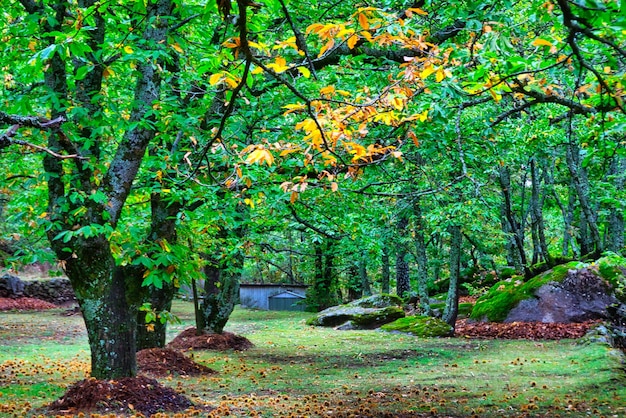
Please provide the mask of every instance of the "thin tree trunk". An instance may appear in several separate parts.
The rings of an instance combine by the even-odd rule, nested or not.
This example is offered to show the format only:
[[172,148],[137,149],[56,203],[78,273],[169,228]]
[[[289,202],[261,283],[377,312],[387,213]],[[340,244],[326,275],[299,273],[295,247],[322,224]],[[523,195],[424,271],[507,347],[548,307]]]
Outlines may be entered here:
[[367,272],[367,252],[363,251],[359,260],[359,275],[361,282],[361,287],[363,296],[371,296],[372,292],[369,279]]
[[553,261],[548,248],[545,233],[545,228],[543,214],[542,210],[544,201],[543,195],[540,197],[540,181],[538,173],[538,170],[535,158],[531,158],[530,163],[532,187],[531,200],[531,216],[533,229],[537,240],[536,244],[538,248],[537,252],[540,259],[551,265]]
[[421,206],[419,200],[415,200],[413,207],[415,218],[415,241],[416,251],[417,273],[417,280],[419,301],[419,306],[422,314],[430,316],[432,312],[430,305],[427,285],[428,283],[428,262],[424,229]]
[[458,312],[460,277],[460,262],[461,256],[462,234],[460,226],[450,226],[449,229],[451,235],[450,242],[450,279],[445,308],[442,319],[451,326],[455,328]]
[[390,265],[389,250],[386,244],[383,244],[382,250],[381,263],[382,264],[381,271],[381,292],[388,294],[390,291]]
[[526,255],[524,249],[523,227],[515,220],[513,213],[513,209],[511,195],[510,174],[508,168],[502,167],[500,170],[500,174],[499,179],[502,193],[504,200],[504,215],[513,236],[516,249],[517,249],[524,273],[528,275],[528,268]]
[[580,163],[580,158],[578,145],[571,140],[566,147],[566,156],[567,164],[572,180],[573,185],[576,192],[582,213],[581,220],[581,233],[584,225],[589,229],[590,237],[589,237],[592,248],[587,248],[585,252],[581,247],[582,254],[594,253],[599,254],[602,250],[602,243],[597,221],[597,215],[590,203],[589,188],[589,184],[586,171]]
[[[621,253],[624,248],[624,235],[625,231],[623,210],[621,204],[617,203],[610,208],[608,223],[607,250],[617,253]],[[609,179],[613,184],[618,193],[622,193],[624,189],[625,178],[624,177],[624,158],[616,154],[613,158],[609,167]]]
[[399,242],[396,254],[396,291],[397,295],[404,298],[409,295],[411,290],[410,286],[409,265],[407,259],[408,251],[406,243],[407,229],[409,221],[407,216],[401,216],[398,222],[397,227],[399,238]]

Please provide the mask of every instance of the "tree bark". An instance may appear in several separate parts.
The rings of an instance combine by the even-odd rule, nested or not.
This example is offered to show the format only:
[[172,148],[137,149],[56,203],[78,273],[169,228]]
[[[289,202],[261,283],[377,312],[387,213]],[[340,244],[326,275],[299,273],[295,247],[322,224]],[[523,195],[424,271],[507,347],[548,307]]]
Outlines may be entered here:
[[[616,253],[621,253],[624,249],[624,235],[625,231],[624,220],[624,215],[622,205],[618,202],[612,204],[609,212],[606,249]],[[623,193],[625,180],[624,173],[624,158],[619,155],[615,155],[611,161],[608,173],[609,177],[608,181],[612,183],[618,193]]]
[[389,250],[386,244],[383,244],[382,250],[381,263],[382,264],[381,271],[381,292],[388,294],[390,291],[390,265]]
[[363,296],[371,296],[372,292],[368,275],[367,270],[367,252],[363,251],[359,260],[359,275],[361,283],[361,287]]
[[548,265],[552,265],[553,260],[549,252],[545,235],[545,228],[543,214],[544,195],[540,195],[540,185],[541,181],[538,174],[538,170],[535,158],[531,158],[530,163],[532,188],[531,197],[531,212],[532,226],[536,240],[535,246],[539,260],[532,262],[535,263],[541,260],[545,261]]
[[502,195],[504,199],[503,206],[503,210],[507,229],[511,231],[513,239],[524,273],[528,275],[528,269],[527,260],[524,248],[524,243],[523,228],[516,220],[513,213],[513,208],[511,194],[510,174],[507,167],[502,167],[499,171],[499,179]]
[[406,241],[408,231],[407,230],[409,220],[406,215],[401,215],[401,216],[397,224],[398,240],[399,242],[396,251],[396,291],[397,295],[403,298],[408,296],[411,290],[410,283],[409,265],[407,260],[408,252]]
[[422,218],[422,211],[420,201],[416,200],[414,203],[413,207],[415,218],[415,240],[417,264],[417,272],[418,276],[417,281],[418,287],[419,305],[422,314],[430,316],[433,313],[430,307],[427,283],[428,285],[428,261],[426,249],[426,244],[424,228],[424,224]]
[[459,293],[460,281],[460,265],[462,238],[461,226],[449,226],[450,236],[450,256],[449,260],[450,276],[449,287],[444,311],[442,319],[454,329],[458,314]]
[[566,158],[568,167],[574,188],[576,192],[581,210],[581,234],[588,228],[590,234],[589,239],[590,248],[583,248],[581,244],[581,253],[584,255],[591,253],[598,254],[602,253],[602,242],[597,222],[597,214],[594,210],[591,205],[589,193],[590,188],[586,170],[580,163],[579,146],[570,140],[566,147]]

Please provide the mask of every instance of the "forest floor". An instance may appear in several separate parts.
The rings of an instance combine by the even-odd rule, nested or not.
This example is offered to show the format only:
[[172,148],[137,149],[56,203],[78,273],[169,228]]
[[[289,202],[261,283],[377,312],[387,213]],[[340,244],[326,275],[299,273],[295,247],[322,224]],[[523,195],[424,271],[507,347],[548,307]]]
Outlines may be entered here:
[[196,335],[193,326],[193,310],[189,303],[176,302],[174,312],[182,322],[169,327],[167,348],[140,351],[137,356],[139,377],[114,381],[99,381],[89,378],[89,359],[84,326],[76,310],[56,307],[36,299],[0,299],[0,334],[0,418],[22,416],[81,416],[82,411],[113,416],[143,417],[200,416],[286,416],[437,417],[554,416],[555,410],[566,416],[621,416],[626,410],[618,406],[626,397],[623,387],[623,366],[600,346],[575,344],[573,340],[583,335],[594,324],[476,323],[462,319],[457,322],[457,338],[425,339],[368,331],[343,332],[304,326],[305,313],[235,310],[224,336]]
[[[601,321],[588,321],[580,323],[533,323],[519,322],[507,323],[477,322],[461,318],[456,324],[456,337],[476,338],[520,339],[537,340],[554,340],[579,338],[585,335],[590,329]],[[226,334],[232,341],[219,336],[208,337],[193,337],[193,329],[187,330],[170,343],[171,348],[182,349],[213,349],[217,350],[232,349],[247,349],[246,342],[242,340],[238,340],[236,336]],[[58,308],[58,306],[38,299],[28,298],[20,298],[14,299],[0,298],[0,311],[15,310],[21,311],[42,310]],[[74,312],[68,309],[68,315]]]

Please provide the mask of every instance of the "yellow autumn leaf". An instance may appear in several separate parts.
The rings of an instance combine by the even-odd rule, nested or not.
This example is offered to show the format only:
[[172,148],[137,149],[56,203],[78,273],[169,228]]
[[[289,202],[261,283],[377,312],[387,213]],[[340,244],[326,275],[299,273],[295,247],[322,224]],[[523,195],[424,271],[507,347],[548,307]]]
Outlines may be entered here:
[[234,89],[235,88],[238,86],[238,82],[235,80],[231,78],[225,78],[224,80],[225,82],[229,87]]
[[367,17],[362,13],[359,13],[358,18],[359,25],[365,30],[368,30],[370,27]]
[[436,71],[433,66],[429,66],[424,69],[424,70],[420,72],[420,77],[421,79],[425,79]]
[[304,104],[288,104],[282,107],[287,110],[283,113],[283,116],[286,116],[287,114],[295,112],[306,109],[306,105]]
[[236,173],[238,178],[242,178],[243,176],[243,174],[241,168],[238,166],[236,169]]
[[292,191],[291,194],[290,198],[290,202],[292,205],[296,201],[298,197],[298,193],[296,191]]
[[408,17],[412,17],[412,13],[417,13],[417,14],[425,16],[429,14],[425,11],[419,8],[409,8],[408,10],[407,8],[406,14]]
[[245,200],[244,198],[244,203],[248,206],[250,206],[253,210],[255,206],[253,201],[251,199],[247,198]]
[[419,114],[418,115],[419,119],[421,122],[425,122],[427,120],[428,116],[428,110],[426,110]]
[[270,151],[261,148],[254,151],[247,157],[245,162],[248,164],[257,163],[261,164],[265,163],[270,167],[274,162],[274,158]]
[[311,73],[309,69],[307,67],[301,66],[297,68],[299,69],[298,70],[302,76],[306,78],[310,78]]
[[536,38],[532,43],[533,46],[547,46],[551,47],[553,46],[551,42],[548,41],[540,38]]
[[436,82],[440,82],[445,78],[445,74],[443,70],[442,69],[438,69],[436,73]]
[[39,215],[40,220],[41,219],[46,218],[48,214],[47,212],[43,212],[43,213]]
[[332,95],[335,91],[335,87],[331,85],[332,86],[327,86],[320,89],[320,94],[325,95],[325,94]]
[[28,44],[28,48],[33,52],[35,52],[36,48],[36,44],[37,44],[35,40],[31,40]]
[[348,38],[347,43],[348,48],[352,50],[356,45],[359,39],[357,35],[353,35]]
[[123,48],[123,49],[126,54],[132,54],[134,52],[131,46],[128,45]]
[[334,47],[335,44],[334,39],[330,39],[320,50],[318,57],[320,57],[324,55],[327,51]]
[[331,189],[334,193],[335,192],[338,190],[338,184],[336,182],[332,182],[331,185]]
[[362,36],[369,42],[373,42],[373,38],[370,32],[366,31],[361,31],[360,34]]
[[181,53],[185,52],[183,50],[178,43],[174,43],[173,45],[172,43],[172,48],[178,52]]
[[399,111],[400,111],[403,109],[404,105],[403,100],[398,97],[393,97],[390,101],[390,103],[393,107]]
[[209,81],[210,85],[214,85],[221,81],[222,77],[222,73],[221,72],[219,73],[215,73],[210,76]]

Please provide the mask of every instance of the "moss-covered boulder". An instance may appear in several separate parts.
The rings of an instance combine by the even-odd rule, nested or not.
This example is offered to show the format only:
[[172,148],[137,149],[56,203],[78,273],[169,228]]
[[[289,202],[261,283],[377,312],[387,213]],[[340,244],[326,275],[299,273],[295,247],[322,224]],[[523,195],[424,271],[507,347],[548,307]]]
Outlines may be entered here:
[[307,321],[308,325],[332,327],[336,327],[341,326],[341,329],[373,329],[397,319],[406,316],[401,306],[402,300],[396,296],[390,295],[376,295],[354,301],[350,303],[329,308],[319,313]]
[[399,296],[390,294],[383,293],[362,298],[351,302],[346,305],[367,308],[383,308],[393,306],[403,306],[403,300]]
[[626,259],[618,256],[609,256],[592,263],[572,262],[557,266],[527,281],[518,276],[499,282],[492,287],[487,294],[477,300],[471,314],[472,319],[499,322],[530,321],[545,322],[580,322],[588,319],[605,318],[607,313],[607,307],[617,302],[616,296],[623,288]]
[[380,329],[384,331],[394,332],[405,332],[420,337],[439,337],[450,336],[454,331],[452,327],[440,319],[427,316],[409,316],[407,317],[401,318],[391,323],[381,326]]

